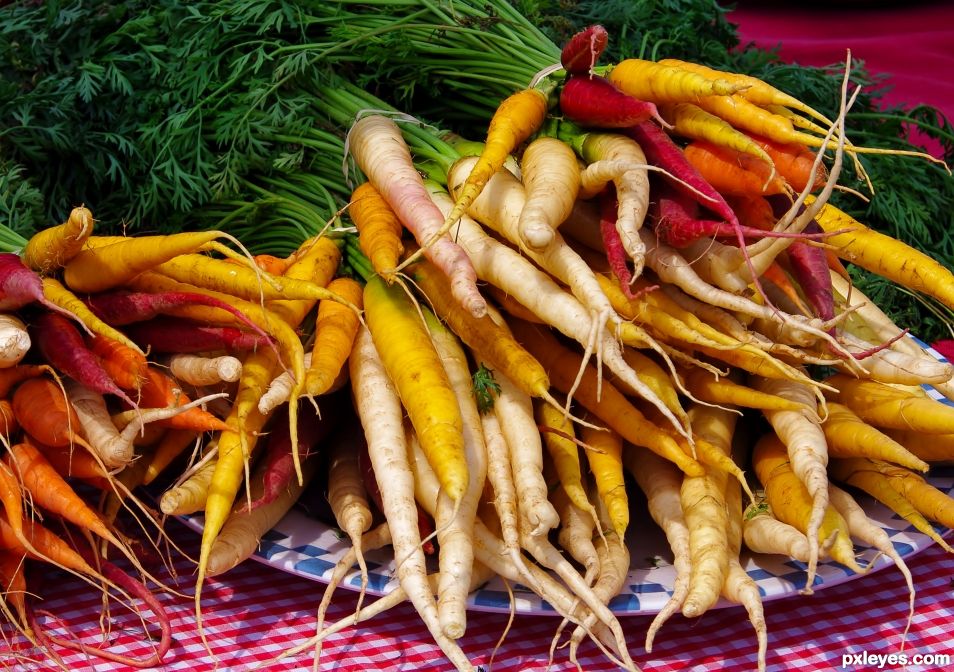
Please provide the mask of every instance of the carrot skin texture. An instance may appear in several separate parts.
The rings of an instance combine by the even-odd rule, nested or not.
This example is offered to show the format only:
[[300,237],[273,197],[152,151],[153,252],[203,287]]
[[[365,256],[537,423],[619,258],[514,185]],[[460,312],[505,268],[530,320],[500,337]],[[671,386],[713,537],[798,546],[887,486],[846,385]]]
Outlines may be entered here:
[[61,267],[80,251],[85,242],[92,233],[94,226],[94,221],[91,211],[80,205],[72,210],[66,222],[39,231],[30,238],[21,253],[21,257],[26,265],[37,272],[48,273]]
[[[434,460],[433,467],[449,497],[456,503],[466,490],[468,469],[463,450],[462,422],[458,403],[442,364],[430,340],[430,336],[410,300],[399,286],[387,286],[380,276],[372,276],[365,286],[364,303],[366,320],[376,348],[429,458]],[[401,333],[401,340],[394,339],[394,332]]]
[[157,353],[196,353],[223,349],[233,352],[252,351],[258,348],[270,346],[269,339],[253,332],[234,327],[206,325],[189,319],[163,316],[143,322],[128,325],[124,330],[136,343]]
[[[847,232],[831,235],[827,240],[838,257],[895,282],[905,287],[933,296],[949,308],[954,309],[954,275],[933,258],[891,237],[871,229],[842,211],[826,203],[815,219],[821,228],[829,233],[848,229]],[[806,206],[812,201],[808,198]]]
[[594,24],[573,35],[565,44],[561,51],[561,63],[567,72],[574,75],[589,73],[608,44],[608,32],[602,25]]
[[358,231],[359,245],[363,253],[367,256],[376,272],[383,275],[388,279],[388,273],[397,266],[404,248],[401,238],[403,227],[401,221],[389,204],[371,182],[365,182],[355,188],[352,194],[348,209],[351,219]]
[[[292,480],[295,474],[291,445],[290,428],[287,419],[287,407],[282,412],[276,414],[276,421],[270,432],[264,455],[263,489],[260,497],[252,501],[250,508],[245,504],[238,510],[243,511],[253,510],[263,505],[271,503]],[[298,436],[298,450],[303,460],[319,450],[320,444],[335,430],[342,418],[346,409],[343,398],[339,393],[323,397],[320,417],[306,400],[300,400],[297,428]]]
[[451,280],[455,296],[470,311],[479,316],[486,310],[486,302],[478,291],[473,267],[463,250],[446,234],[433,239],[442,229],[447,221],[431,200],[420,175],[414,167],[410,152],[394,121],[378,115],[368,115],[357,121],[349,132],[351,152],[364,173],[391,206],[405,227],[413,234],[425,256],[443,271]]
[[58,313],[44,312],[34,317],[31,334],[42,357],[59,371],[101,394],[110,394],[118,397],[131,406],[137,406],[108,374],[100,363],[98,358],[86,345],[81,332],[67,319]]
[[659,114],[655,104],[637,98],[621,91],[605,78],[593,76],[572,76],[563,86],[560,95],[560,108],[565,117],[582,126],[609,128],[626,128],[654,118],[659,119]]

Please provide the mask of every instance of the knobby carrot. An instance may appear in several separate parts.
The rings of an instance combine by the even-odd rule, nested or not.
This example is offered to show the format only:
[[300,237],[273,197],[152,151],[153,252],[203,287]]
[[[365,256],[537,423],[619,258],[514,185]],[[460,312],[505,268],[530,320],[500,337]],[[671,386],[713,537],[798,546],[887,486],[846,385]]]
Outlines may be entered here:
[[94,221],[91,211],[83,205],[72,209],[66,223],[40,230],[30,238],[21,253],[21,257],[26,265],[40,273],[49,273],[61,267],[80,251],[87,239],[93,233]]

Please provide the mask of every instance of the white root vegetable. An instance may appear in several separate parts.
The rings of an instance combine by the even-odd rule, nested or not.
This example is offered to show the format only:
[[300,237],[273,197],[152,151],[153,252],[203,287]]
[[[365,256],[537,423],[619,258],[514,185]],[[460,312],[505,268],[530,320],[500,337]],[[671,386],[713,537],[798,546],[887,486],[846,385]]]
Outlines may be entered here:
[[843,517],[847,523],[852,536],[868,544],[892,560],[905,579],[909,594],[909,606],[907,622],[902,637],[902,648],[913,619],[915,611],[915,591],[913,579],[909,569],[903,559],[897,551],[884,529],[872,521],[858,502],[846,491],[833,484],[829,484],[829,494],[831,503]]
[[168,361],[170,373],[178,379],[191,385],[202,386],[214,385],[224,382],[236,382],[240,378],[242,369],[242,361],[230,355],[207,357],[191,354],[178,353],[171,356]]
[[136,412],[129,423],[120,432],[111,416],[102,395],[73,380],[66,380],[65,385],[69,400],[75,411],[85,436],[104,464],[109,469],[116,469],[126,466],[134,457],[134,440],[143,430],[145,424],[173,417],[189,409],[204,405],[213,399],[227,397],[227,393],[219,393],[201,397],[183,405],[169,408],[142,409]]
[[424,555],[418,525],[418,515],[414,495],[414,476],[408,462],[408,451],[403,424],[404,409],[377,352],[367,326],[361,326],[349,362],[353,396],[368,445],[370,459],[382,497],[385,515],[391,531],[399,581],[438,645],[456,669],[472,672],[474,668],[456,642],[445,635],[438,618],[437,603],[428,583]]
[[474,559],[473,548],[473,528],[479,502],[487,474],[487,453],[480,416],[472,391],[472,380],[465,351],[458,338],[429,311],[425,310],[425,320],[436,350],[441,358],[457,399],[463,425],[463,442],[469,477],[467,487],[459,502],[455,504],[444,492],[440,493],[435,521],[438,533],[440,579],[438,593],[438,612],[444,633],[453,640],[463,636],[466,629],[466,605]]
[[644,448],[626,445],[623,454],[624,464],[646,496],[651,517],[663,529],[673,554],[673,565],[676,575],[671,597],[655,617],[647,631],[645,646],[647,652],[651,652],[655,635],[666,621],[681,608],[689,589],[690,560],[689,545],[689,532],[680,503],[680,491],[683,474],[674,464]]
[[[242,510],[246,501],[241,499],[237,502],[213,544],[209,556],[207,571],[208,576],[221,575],[251,557],[261,542],[263,535],[275,526],[291,509],[317,472],[320,461],[315,453],[302,459],[302,470],[303,480],[290,479],[287,487],[282,490],[275,499],[250,510]],[[253,500],[258,499],[263,492],[265,467],[260,465],[252,474],[250,480],[250,492]]]
[[31,340],[25,323],[16,316],[8,313],[2,313],[0,317],[0,368],[9,368],[15,366],[25,357],[31,346]]
[[556,138],[542,136],[532,141],[526,148],[521,159],[522,181],[526,190],[526,201],[520,213],[517,227],[521,243],[528,249],[535,251],[544,251],[552,241],[556,230],[571,212],[580,187],[580,173],[575,153],[567,144]]
[[497,376],[500,388],[493,410],[510,452],[513,477],[520,515],[527,518],[533,528],[530,534],[543,535],[559,526],[559,516],[548,497],[548,489],[543,474],[543,446],[534,415],[532,399],[504,376]]
[[744,543],[747,548],[755,553],[783,555],[807,564],[811,552],[808,538],[797,528],[775,518],[766,501],[748,505],[744,512],[742,526]]

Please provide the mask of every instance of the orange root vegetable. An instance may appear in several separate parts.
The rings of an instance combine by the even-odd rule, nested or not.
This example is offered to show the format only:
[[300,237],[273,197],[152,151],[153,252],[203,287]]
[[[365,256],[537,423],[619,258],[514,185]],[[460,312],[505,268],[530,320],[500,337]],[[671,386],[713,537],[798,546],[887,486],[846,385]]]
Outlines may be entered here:
[[469,170],[455,200],[454,207],[446,217],[444,226],[447,230],[468,211],[471,205],[481,193],[486,184],[503,165],[508,156],[513,152],[541,126],[545,118],[548,105],[546,94],[536,89],[524,89],[513,94],[500,103],[490,122],[483,151],[477,160]]
[[30,238],[20,254],[26,265],[36,271],[47,274],[62,267],[80,251],[93,230],[94,220],[91,211],[82,206],[72,209],[66,222],[39,231]]
[[348,207],[348,213],[358,232],[358,240],[361,251],[368,257],[375,271],[383,276],[389,283],[393,278],[393,270],[398,266],[404,247],[401,239],[403,228],[401,221],[389,204],[371,182],[364,182],[353,190]]
[[[359,316],[338,303],[330,301],[320,301],[318,307],[315,325],[315,343],[312,349],[312,357],[310,366],[306,372],[305,390],[308,395],[324,394],[332,389],[334,383],[346,369],[346,359],[352,348],[360,323]],[[354,280],[340,276],[329,283],[328,288],[358,307],[363,308],[363,288]]]
[[604,381],[600,385],[595,367],[591,365],[582,366],[582,356],[560,344],[554,336],[540,327],[514,320],[512,325],[513,333],[550,373],[552,385],[567,394],[575,385],[574,398],[578,403],[611,428],[616,430],[626,440],[636,445],[644,446],[675,463],[687,474],[702,475],[703,467],[685,453],[671,437],[660,431],[611,383]]
[[51,379],[43,377],[28,379],[16,387],[11,400],[13,410],[18,422],[26,433],[44,444],[56,447],[70,446],[75,443],[88,448],[88,444],[81,433],[81,423],[64,390]]
[[774,172],[773,164],[757,157],[752,157],[736,150],[718,146],[703,140],[694,140],[685,147],[683,151],[687,159],[712,186],[722,194],[748,197],[787,193],[786,185]]
[[103,335],[96,333],[86,339],[89,348],[98,358],[104,370],[116,383],[121,388],[127,390],[138,390],[145,378],[148,362],[145,356],[138,348],[134,349],[129,347],[124,343]]
[[714,404],[740,406],[738,407],[768,410],[781,410],[814,413],[814,409],[799,402],[755,389],[742,384],[730,377],[718,376],[696,367],[681,370],[684,384],[693,397],[701,401]]
[[[147,369],[145,381],[139,391],[140,408],[166,408],[184,406],[192,401],[176,380],[155,365],[150,365]],[[206,410],[197,407],[193,407],[166,419],[155,421],[168,428],[185,429],[202,432],[229,429],[228,425],[222,420]]]
[[[454,294],[467,310],[478,316],[484,314],[486,302],[478,291],[473,267],[464,251],[446,234],[450,227],[445,225],[445,218],[430,199],[399,129],[393,120],[379,115],[368,115],[357,121],[349,131],[348,140],[351,154],[369,180],[391,206],[403,224],[415,237],[423,254],[451,279]],[[410,258],[403,265],[410,263]]]

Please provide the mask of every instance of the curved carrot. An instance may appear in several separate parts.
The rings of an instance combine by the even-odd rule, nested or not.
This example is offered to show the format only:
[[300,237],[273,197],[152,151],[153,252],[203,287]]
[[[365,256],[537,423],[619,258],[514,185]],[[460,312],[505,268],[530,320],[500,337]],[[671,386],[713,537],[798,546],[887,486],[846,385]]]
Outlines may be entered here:
[[659,103],[670,103],[694,101],[702,97],[731,94],[741,89],[744,85],[734,84],[718,77],[710,77],[676,67],[636,58],[628,58],[614,65],[607,75],[608,80],[622,91],[639,99]]
[[[362,117],[350,130],[348,136],[351,153],[362,170],[394,210],[403,224],[414,236],[420,246],[420,251],[450,278],[458,301],[477,316],[486,311],[486,303],[476,287],[476,275],[469,259],[460,247],[445,234],[460,215],[452,220],[445,220],[441,212],[432,202],[411,157],[410,152],[395,121],[378,115]],[[408,264],[408,260],[397,267],[395,271]]]
[[357,229],[360,249],[367,256],[376,272],[390,280],[389,274],[398,266],[404,248],[401,239],[403,228],[401,221],[389,204],[371,182],[365,182],[358,186],[352,193],[348,208],[348,212]]
[[60,268],[81,250],[88,237],[92,234],[94,223],[92,213],[86,207],[80,206],[72,209],[66,223],[40,230],[32,236],[22,250],[21,257],[27,266],[38,272],[47,273]]

